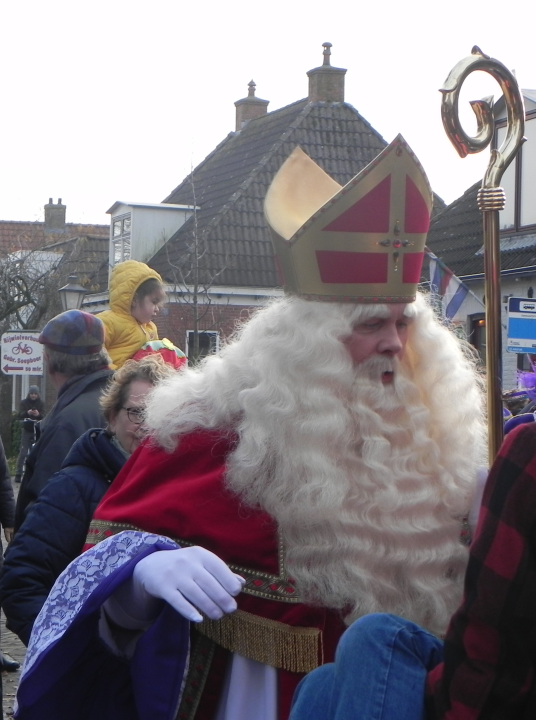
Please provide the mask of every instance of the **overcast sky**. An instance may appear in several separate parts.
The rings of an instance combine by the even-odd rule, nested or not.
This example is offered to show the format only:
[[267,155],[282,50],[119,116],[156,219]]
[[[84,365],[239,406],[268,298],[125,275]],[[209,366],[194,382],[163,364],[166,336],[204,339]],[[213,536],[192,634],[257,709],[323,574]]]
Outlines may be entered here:
[[[140,3],[129,0],[29,0],[22,2],[4,1],[0,10],[0,220],[41,220],[48,197],[61,198],[67,206],[67,222],[108,223],[107,209],[116,201],[161,202],[197,163],[234,129],[235,101],[247,95],[247,84],[252,78],[257,83],[257,96],[270,101],[269,112],[307,96],[307,71],[322,64],[322,42],[332,42],[332,65],[346,68],[346,101],[353,105],[388,142],[401,132],[424,165],[434,190],[449,203],[483,175],[488,152],[460,160],[446,137],[440,120],[440,88],[454,64],[469,54],[474,44],[515,70],[522,88],[536,88],[536,67],[533,44],[536,13],[534,0],[518,0],[514,3],[481,0],[350,2],[346,0],[272,0],[268,3],[237,0],[232,2],[160,0]],[[471,100],[500,92],[494,80],[478,72],[466,81],[464,97]]]

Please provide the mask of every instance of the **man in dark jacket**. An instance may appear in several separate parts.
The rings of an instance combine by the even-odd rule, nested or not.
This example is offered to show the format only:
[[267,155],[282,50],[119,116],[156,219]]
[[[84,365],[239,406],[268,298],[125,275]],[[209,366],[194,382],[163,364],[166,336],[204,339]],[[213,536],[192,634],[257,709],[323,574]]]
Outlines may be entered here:
[[6,556],[0,587],[2,607],[7,618],[7,627],[18,635],[24,644],[28,645],[33,623],[55,581],[71,560],[79,554],[86,538],[88,528],[95,508],[126,460],[128,455],[113,441],[110,431],[99,429],[92,429],[83,434],[73,445],[64,462],[62,470],[51,478],[28,514]]
[[44,345],[44,356],[48,375],[58,391],[58,397],[50,412],[37,427],[37,440],[26,460],[26,466],[17,502],[15,521],[15,532],[23,521],[29,505],[33,503],[42,489],[55,472],[59,471],[66,456],[75,440],[90,428],[104,427],[105,423],[99,404],[99,398],[112,373],[109,367],[109,357],[104,347],[104,327],[101,321],[93,315],[77,310],[71,310],[57,316],[49,321],[41,333],[38,341]]
[[21,401],[19,411],[18,417],[21,423],[21,441],[19,454],[17,460],[15,478],[15,482],[20,483],[22,477],[24,466],[24,462],[35,440],[35,423],[42,420],[45,416],[44,403],[41,398],[38,386],[33,385],[29,387],[28,396]]
[[159,354],[155,353],[137,362],[130,360],[115,372],[113,380],[102,394],[100,403],[107,425],[106,429],[90,429],[76,440],[63,463],[62,469],[51,478],[29,510],[6,554],[0,582],[0,600],[6,619],[6,626],[18,635],[24,644],[28,645],[33,625],[56,580],[69,563],[79,555],[86,539],[88,528],[95,509],[123,465],[144,437],[143,410],[146,396],[157,383],[176,374],[174,368],[164,362]]

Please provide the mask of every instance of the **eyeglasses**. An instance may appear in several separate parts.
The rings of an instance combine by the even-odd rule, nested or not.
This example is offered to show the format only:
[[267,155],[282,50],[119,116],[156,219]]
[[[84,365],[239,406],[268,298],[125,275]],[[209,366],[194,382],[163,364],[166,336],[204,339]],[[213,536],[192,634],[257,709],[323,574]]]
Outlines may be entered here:
[[136,407],[122,407],[127,413],[128,419],[134,424],[142,424],[145,418],[145,412],[144,408]]

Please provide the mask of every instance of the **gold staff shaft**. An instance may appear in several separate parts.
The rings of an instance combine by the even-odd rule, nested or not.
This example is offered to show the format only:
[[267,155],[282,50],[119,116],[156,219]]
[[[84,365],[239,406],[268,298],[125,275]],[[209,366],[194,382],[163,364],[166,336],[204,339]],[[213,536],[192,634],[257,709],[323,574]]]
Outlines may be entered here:
[[502,368],[502,343],[501,320],[500,287],[500,272],[499,211],[483,211],[483,231],[485,240],[484,244],[485,248],[484,255],[486,314],[486,372],[488,407],[488,449],[490,466],[493,461],[499,449],[503,439]]
[[495,127],[491,102],[474,100],[471,104],[477,119],[477,133],[475,137],[468,136],[461,125],[458,114],[458,100],[462,84],[471,72],[484,71],[491,75],[500,85],[506,102],[508,127],[505,139],[500,149],[491,151],[491,158],[478,194],[478,205],[483,214],[484,259],[486,311],[486,360],[487,380],[489,459],[491,465],[503,440],[502,387],[502,347],[500,289],[500,268],[499,213],[504,207],[505,198],[503,189],[499,186],[503,173],[514,158],[523,141],[525,111],[522,96],[515,77],[502,63],[486,55],[475,45],[471,55],[459,62],[450,73],[443,88],[442,117],[446,133],[461,157],[482,151],[493,139]]

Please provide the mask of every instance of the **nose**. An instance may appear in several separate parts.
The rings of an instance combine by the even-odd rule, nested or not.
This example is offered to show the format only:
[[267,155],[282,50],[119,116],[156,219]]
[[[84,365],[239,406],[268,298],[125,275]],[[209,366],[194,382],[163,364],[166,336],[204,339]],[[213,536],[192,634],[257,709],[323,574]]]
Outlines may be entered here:
[[401,353],[404,347],[404,344],[401,338],[399,330],[395,323],[388,323],[384,328],[384,330],[378,344],[378,353],[391,356],[395,356]]

